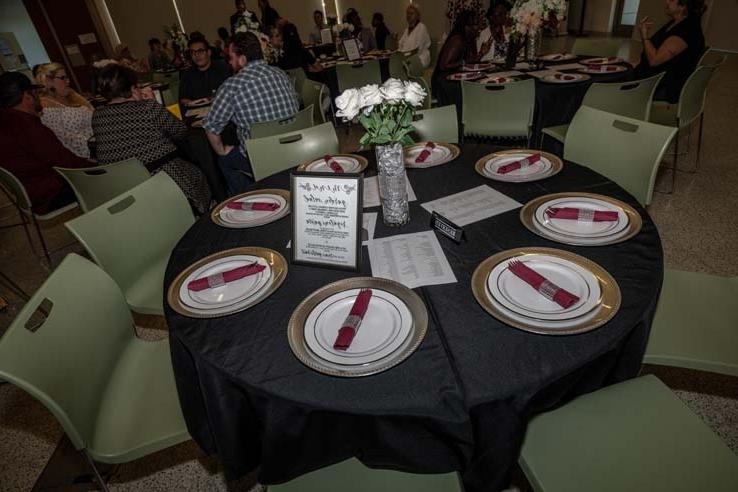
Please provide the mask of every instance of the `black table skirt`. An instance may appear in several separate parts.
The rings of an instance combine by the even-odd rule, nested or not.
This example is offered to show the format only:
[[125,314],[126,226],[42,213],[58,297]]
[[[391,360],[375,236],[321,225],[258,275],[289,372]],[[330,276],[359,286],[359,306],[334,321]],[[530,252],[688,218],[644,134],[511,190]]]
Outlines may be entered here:
[[[519,453],[527,422],[532,415],[600,387],[635,376],[639,370],[664,272],[660,237],[646,212],[621,188],[589,169],[568,162],[559,175],[536,183],[506,184],[483,179],[472,169],[477,159],[496,148],[482,144],[463,144],[461,157],[447,165],[407,173],[419,200],[411,203],[411,222],[401,229],[386,228],[379,219],[375,237],[428,230],[429,215],[420,203],[485,184],[523,203],[543,194],[562,191],[585,191],[613,196],[635,206],[645,219],[642,233],[622,244],[600,247],[576,247],[557,244],[532,234],[519,222],[517,209],[464,227],[468,240],[458,245],[442,237],[438,239],[459,282],[416,289],[429,310],[429,332],[416,353],[401,364],[379,375],[350,379],[325,376],[303,366],[289,350],[286,323],[299,302],[319,287],[354,274],[291,264],[285,283],[268,299],[247,311],[209,321],[186,318],[166,307],[174,371],[183,411],[191,435],[207,453],[218,453],[229,478],[236,478],[260,466],[259,481],[276,484],[355,455],[370,466],[417,472],[461,471],[468,492],[504,489]],[[537,335],[511,328],[491,317],[476,303],[470,288],[471,275],[478,264],[493,253],[521,246],[546,246],[572,251],[598,262],[612,274],[622,290],[622,306],[614,319],[599,329],[579,335],[559,337]],[[190,229],[172,253],[165,280],[167,287],[178,273],[198,259],[223,249],[249,245],[273,248],[289,259],[290,218],[255,229],[232,230],[216,226],[205,216]],[[277,187],[289,189],[288,171],[259,182],[256,188]],[[371,275],[367,252],[364,248],[363,275]],[[373,166],[374,154],[365,153]]]

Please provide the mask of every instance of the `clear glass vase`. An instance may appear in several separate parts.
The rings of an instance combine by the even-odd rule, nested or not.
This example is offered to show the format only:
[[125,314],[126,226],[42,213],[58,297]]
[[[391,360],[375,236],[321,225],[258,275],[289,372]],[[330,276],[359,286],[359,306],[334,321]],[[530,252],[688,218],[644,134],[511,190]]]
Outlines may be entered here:
[[542,41],[542,32],[540,28],[533,33],[529,34],[526,39],[525,55],[527,62],[535,64],[540,54]]
[[386,226],[399,227],[409,222],[409,210],[406,180],[406,174],[403,155],[403,146],[398,142],[385,145],[377,145],[375,149],[378,171],[379,192],[382,206],[383,221]]

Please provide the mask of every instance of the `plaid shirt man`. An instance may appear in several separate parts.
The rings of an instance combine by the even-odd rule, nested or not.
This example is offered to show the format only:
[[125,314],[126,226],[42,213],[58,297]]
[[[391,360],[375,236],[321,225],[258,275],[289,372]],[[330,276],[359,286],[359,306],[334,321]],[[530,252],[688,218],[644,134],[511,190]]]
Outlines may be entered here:
[[246,157],[245,142],[250,136],[250,127],[254,123],[290,117],[299,111],[298,97],[292,83],[287,74],[278,68],[270,66],[263,60],[259,59],[250,62],[235,75],[227,79],[220,87],[203,125],[205,130],[219,135],[230,120],[236,123],[241,153]]

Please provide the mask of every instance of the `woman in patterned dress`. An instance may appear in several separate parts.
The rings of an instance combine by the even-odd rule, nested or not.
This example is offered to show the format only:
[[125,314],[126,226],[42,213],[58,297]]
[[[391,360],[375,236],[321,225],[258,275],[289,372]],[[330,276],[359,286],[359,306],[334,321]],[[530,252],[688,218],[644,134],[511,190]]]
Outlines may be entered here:
[[79,157],[90,158],[90,152],[87,142],[92,135],[91,121],[93,109],[87,100],[72,89],[64,66],[58,63],[48,63],[40,66],[37,71],[36,78],[37,83],[43,87],[40,96],[40,101],[42,109],[41,120],[44,125],[51,129],[64,146]]
[[181,157],[175,142],[184,139],[187,131],[185,125],[156,101],[143,99],[141,91],[137,86],[137,76],[133,70],[117,64],[112,64],[107,66],[100,72],[98,86],[100,93],[109,100],[109,104],[95,109],[92,119],[92,126],[96,142],[98,160],[102,165],[131,158],[138,158],[152,174],[164,171],[176,182],[197,212],[203,215],[210,207],[211,193],[205,177],[199,168]]

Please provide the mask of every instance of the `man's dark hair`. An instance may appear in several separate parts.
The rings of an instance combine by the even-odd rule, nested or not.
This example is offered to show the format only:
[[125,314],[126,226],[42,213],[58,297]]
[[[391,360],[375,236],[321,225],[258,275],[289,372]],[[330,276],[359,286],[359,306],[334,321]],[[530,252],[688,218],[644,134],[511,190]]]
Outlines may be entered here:
[[320,10],[318,10],[316,9],[313,14],[313,15],[320,14],[322,16],[323,16],[323,12]]
[[116,63],[105,66],[100,72],[98,76],[97,87],[100,94],[107,99],[112,99],[118,97],[126,98],[131,97],[131,90],[138,82],[138,75],[132,70]]
[[193,44],[199,44],[197,43],[203,44],[206,49],[210,49],[210,46],[208,42],[205,37],[201,34],[200,36],[191,36],[188,42],[188,49],[192,49]]
[[161,45],[161,41],[157,38],[150,38],[148,42],[149,48],[153,50],[154,46],[158,44]]
[[248,61],[263,59],[263,55],[260,41],[254,34],[250,32],[244,33],[236,33],[231,39],[230,43],[235,54],[239,56],[244,55]]
[[228,42],[230,35],[228,30],[224,27],[219,27],[217,31],[218,37],[224,41],[224,42]]

